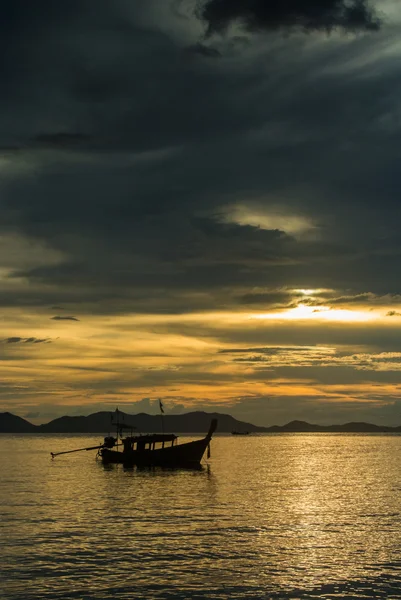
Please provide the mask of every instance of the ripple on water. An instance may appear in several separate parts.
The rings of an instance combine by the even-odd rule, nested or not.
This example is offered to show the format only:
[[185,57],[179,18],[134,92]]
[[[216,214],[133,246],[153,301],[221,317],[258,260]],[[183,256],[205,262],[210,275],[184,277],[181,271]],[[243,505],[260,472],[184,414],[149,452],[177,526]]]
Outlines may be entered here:
[[58,444],[64,448],[97,443],[97,437],[0,437],[3,454],[13,455],[13,461],[3,461],[0,467],[0,528],[2,551],[0,574],[3,590],[2,600],[28,600],[55,599],[106,600],[113,598],[241,598],[401,598],[400,558],[401,472],[401,436],[282,435],[253,437],[242,441],[240,454],[234,437],[217,437],[213,442],[212,458],[201,472],[127,471],[119,467],[106,468],[86,453],[49,461],[48,454]]

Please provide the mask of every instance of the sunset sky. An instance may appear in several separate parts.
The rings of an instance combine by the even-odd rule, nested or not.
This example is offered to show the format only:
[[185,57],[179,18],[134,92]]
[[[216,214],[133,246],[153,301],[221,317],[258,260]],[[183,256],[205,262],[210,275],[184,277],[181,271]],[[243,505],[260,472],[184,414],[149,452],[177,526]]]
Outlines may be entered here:
[[1,360],[0,408],[40,423],[65,414],[75,415],[119,408],[127,412],[157,412],[160,397],[168,414],[195,410],[220,411],[259,425],[283,424],[295,418],[323,424],[360,420],[392,425],[401,425],[401,10],[399,0],[320,0],[300,0],[278,3],[269,0],[36,0],[1,0],[0,193]]

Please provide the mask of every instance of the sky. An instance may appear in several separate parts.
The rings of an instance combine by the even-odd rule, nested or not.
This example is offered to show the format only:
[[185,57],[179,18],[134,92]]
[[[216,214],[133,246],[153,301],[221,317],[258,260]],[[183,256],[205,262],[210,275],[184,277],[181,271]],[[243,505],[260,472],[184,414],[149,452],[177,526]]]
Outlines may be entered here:
[[401,168],[401,9],[397,0],[286,0],[68,0],[0,0],[0,83],[0,408],[41,424],[61,415],[89,414],[101,410],[156,413],[160,397],[168,414],[200,410],[229,413],[239,419],[266,426],[298,419],[324,424],[364,421],[390,425],[401,425]]

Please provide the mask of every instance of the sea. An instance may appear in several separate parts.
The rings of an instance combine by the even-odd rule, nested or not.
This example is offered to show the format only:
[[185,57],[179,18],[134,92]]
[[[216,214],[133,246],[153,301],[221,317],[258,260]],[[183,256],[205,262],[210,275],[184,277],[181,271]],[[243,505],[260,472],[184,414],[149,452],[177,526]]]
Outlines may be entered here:
[[[200,471],[152,469],[146,470],[126,469],[122,465],[104,466],[92,450],[52,457],[50,453],[95,445],[103,440],[101,436],[70,435],[0,435],[0,600],[204,599],[359,599],[372,598],[401,599],[401,434],[316,434],[216,435],[211,442],[211,458],[205,458]],[[187,441],[197,436],[182,436],[179,441]]]

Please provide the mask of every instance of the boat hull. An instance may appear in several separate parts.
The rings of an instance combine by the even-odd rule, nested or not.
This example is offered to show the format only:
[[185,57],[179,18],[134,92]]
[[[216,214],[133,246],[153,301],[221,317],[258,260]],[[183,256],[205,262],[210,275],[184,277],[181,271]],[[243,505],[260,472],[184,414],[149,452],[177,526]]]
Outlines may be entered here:
[[210,440],[209,436],[200,440],[153,450],[149,449],[143,450],[119,451],[103,448],[101,452],[102,461],[106,464],[122,464],[126,466],[148,467],[151,466],[172,467],[195,468],[199,466]]

